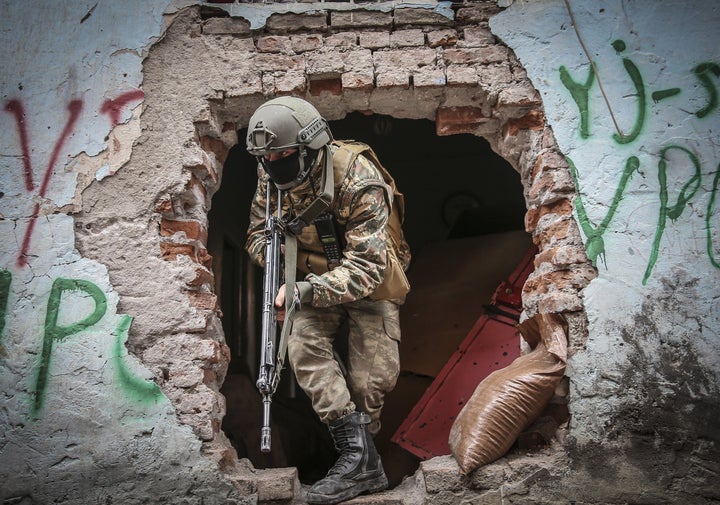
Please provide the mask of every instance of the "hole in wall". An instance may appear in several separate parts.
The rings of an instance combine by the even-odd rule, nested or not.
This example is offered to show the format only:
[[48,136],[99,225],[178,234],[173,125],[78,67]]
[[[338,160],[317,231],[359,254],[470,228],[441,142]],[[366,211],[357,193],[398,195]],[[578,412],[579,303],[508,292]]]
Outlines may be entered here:
[[[492,151],[486,139],[467,134],[437,137],[433,121],[400,119],[385,115],[352,113],[342,120],[330,122],[335,138],[360,140],[369,143],[392,174],[406,198],[405,234],[414,255],[409,274],[413,288],[401,312],[403,340],[401,346],[401,375],[394,391],[388,396],[383,412],[383,428],[375,440],[392,487],[416,470],[420,460],[389,440],[483,311],[496,286],[509,275],[532,243],[524,228],[525,203],[519,174],[501,157]],[[262,286],[262,270],[251,264],[244,250],[249,207],[256,185],[255,160],[244,150],[244,129],[237,134],[242,143],[232,148],[225,163],[221,187],[215,195],[209,215],[210,227],[209,248],[214,260],[216,287],[223,314],[223,329],[233,357],[221,392],[227,398],[227,411],[222,427],[241,458],[247,457],[256,468],[295,466],[302,482],[307,483],[321,479],[336,457],[327,430],[317,419],[306,396],[295,383],[290,370],[285,369],[272,405],[273,451],[269,454],[259,452],[262,404],[255,386],[259,356],[257,342],[260,331],[259,303]]]

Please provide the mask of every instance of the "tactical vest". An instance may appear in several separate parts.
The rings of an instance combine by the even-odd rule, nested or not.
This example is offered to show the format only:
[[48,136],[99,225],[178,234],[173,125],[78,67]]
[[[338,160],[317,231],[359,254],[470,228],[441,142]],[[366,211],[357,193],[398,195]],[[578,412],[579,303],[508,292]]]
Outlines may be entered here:
[[[344,141],[333,141],[334,152],[333,159],[333,174],[336,188],[340,186],[359,155],[364,156],[377,168],[392,193],[392,204],[388,222],[387,266],[384,279],[380,286],[370,295],[370,299],[381,300],[400,299],[408,293],[410,288],[400,256],[402,249],[401,245],[404,240],[402,225],[404,218],[404,196],[398,189],[393,178],[381,163],[370,146],[360,142],[348,140]],[[330,269],[323,247],[314,226],[306,226],[298,237],[298,249],[297,267],[301,272],[321,275]],[[406,266],[410,258],[404,258]],[[340,235],[344,234],[344,230],[338,230]]]

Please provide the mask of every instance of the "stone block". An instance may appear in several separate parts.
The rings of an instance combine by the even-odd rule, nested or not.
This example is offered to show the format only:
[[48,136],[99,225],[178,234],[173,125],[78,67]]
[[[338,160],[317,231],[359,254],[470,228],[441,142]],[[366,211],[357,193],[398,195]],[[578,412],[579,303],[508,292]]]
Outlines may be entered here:
[[410,87],[410,71],[396,71],[378,72],[376,79],[376,86],[378,89],[399,87],[408,88]]
[[436,50],[428,48],[410,48],[406,49],[395,49],[373,52],[373,63],[378,73],[385,72],[397,71],[401,69],[416,69],[425,66],[435,66],[437,57]]
[[393,23],[393,18],[392,13],[375,11],[359,10],[354,10],[350,11],[333,11],[330,15],[330,24],[333,29],[362,28],[380,27],[381,28],[391,28]]
[[428,494],[434,494],[443,490],[451,491],[463,489],[462,478],[458,464],[453,457],[449,456],[440,456],[421,462],[419,469],[424,478],[426,490]]
[[458,40],[457,32],[453,29],[447,29],[443,30],[435,30],[431,31],[426,34],[429,47],[435,48],[436,47],[446,47],[455,45]]
[[374,84],[374,76],[372,71],[368,72],[347,72],[342,75],[341,80],[342,88],[345,90],[357,90],[372,91]]
[[331,35],[325,38],[324,45],[330,47],[349,47],[354,46],[358,44],[358,34],[354,32],[339,32]]
[[323,40],[321,36],[312,34],[310,35],[299,35],[291,36],[291,48],[296,53],[301,53],[318,49],[323,46]]
[[394,12],[394,20],[395,26],[401,27],[406,26],[418,26],[422,25],[443,26],[452,26],[453,20],[444,15],[437,12],[433,9],[429,8],[397,8]]
[[304,73],[300,72],[288,72],[283,75],[276,76],[275,83],[276,94],[291,94],[302,95],[307,89],[307,81]]
[[444,60],[449,64],[467,64],[488,65],[492,63],[502,63],[508,61],[508,51],[506,47],[498,45],[478,47],[468,47],[464,48],[458,47],[450,48],[443,51]]
[[529,81],[524,82],[503,88],[499,93],[497,106],[498,108],[509,107],[533,107],[542,105],[542,100],[537,90],[533,88]]
[[305,59],[303,56],[293,55],[287,55],[263,53],[256,55],[253,60],[256,70],[260,72],[269,72],[276,71],[285,72],[293,70],[301,71],[305,71]]
[[338,77],[346,70],[343,55],[341,52],[326,48],[306,54],[307,75],[312,81],[315,78],[323,78]]
[[444,71],[436,67],[422,67],[413,73],[413,84],[415,88],[419,88],[444,87],[446,83],[446,79]]
[[446,68],[446,78],[448,86],[478,86],[478,78],[476,69],[472,66],[470,67],[463,65],[451,65]]
[[395,31],[390,34],[390,47],[396,48],[401,47],[416,47],[423,46],[425,42],[425,36],[421,29],[409,29],[407,30],[399,30]]
[[376,49],[385,48],[390,46],[390,32],[360,32],[359,37],[359,46],[370,49]]
[[463,39],[457,45],[465,48],[488,46],[497,44],[497,40],[488,27],[484,24],[479,26],[472,26],[466,27],[463,31]]
[[255,476],[258,498],[258,502],[262,503],[271,502],[288,502],[294,498],[300,485],[296,468],[293,467],[289,468],[276,468],[256,471]]
[[287,33],[303,31],[323,32],[327,30],[327,15],[323,12],[318,13],[299,14],[295,13],[274,13],[267,19],[266,28],[270,33]]
[[476,25],[480,23],[487,22],[493,15],[498,13],[501,9],[493,2],[482,3],[482,4],[465,7],[461,7],[456,14],[456,23],[462,25],[469,24]]
[[243,18],[229,17],[213,17],[203,22],[202,29],[203,34],[208,35],[220,35],[227,34],[245,36],[250,35],[250,22]]
[[293,54],[293,49],[291,40],[289,36],[282,36],[273,35],[269,36],[260,37],[257,42],[257,48],[259,52],[266,53],[270,53]]

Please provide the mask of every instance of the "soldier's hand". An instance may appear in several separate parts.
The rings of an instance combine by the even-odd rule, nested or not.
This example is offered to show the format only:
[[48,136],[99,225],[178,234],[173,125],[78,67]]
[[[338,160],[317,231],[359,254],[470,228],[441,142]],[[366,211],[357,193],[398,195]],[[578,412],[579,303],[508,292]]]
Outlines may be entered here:
[[277,321],[284,321],[285,315],[285,298],[286,284],[281,285],[275,298],[275,306],[277,310]]

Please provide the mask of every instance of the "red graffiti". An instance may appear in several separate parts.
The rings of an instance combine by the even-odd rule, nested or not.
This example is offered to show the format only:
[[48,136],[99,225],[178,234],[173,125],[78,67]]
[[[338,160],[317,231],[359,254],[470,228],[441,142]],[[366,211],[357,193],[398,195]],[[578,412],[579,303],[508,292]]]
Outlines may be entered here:
[[27,133],[27,128],[25,124],[25,113],[23,105],[19,100],[9,100],[5,106],[5,110],[15,116],[22,151],[23,167],[23,171],[25,179],[25,183],[27,191],[33,191],[34,189],[32,168],[30,160],[29,147]]
[[141,100],[144,98],[144,92],[141,90],[134,90],[123,93],[114,99],[107,99],[103,104],[100,110],[101,113],[109,115],[114,128],[120,121],[120,117],[122,109],[131,102]]
[[[13,115],[15,120],[22,153],[23,171],[25,186],[28,192],[35,191],[34,176],[30,152],[27,127],[25,120],[26,113],[21,100],[14,99],[6,102],[4,110]],[[67,140],[71,135],[83,107],[83,100],[71,100],[67,107],[69,115],[64,127],[53,149],[38,192],[39,197],[44,198],[48,188],[55,167],[57,163],[62,149]],[[114,99],[107,99],[100,108],[100,113],[109,115],[113,127],[119,123],[122,109],[130,103],[144,98],[143,90],[133,90],[122,94]],[[22,267],[27,264],[27,257],[36,221],[39,216],[40,204],[36,203],[23,239],[21,248],[17,258],[17,266]]]
[[[52,153],[38,194],[41,198],[45,196],[53,170],[59,156],[62,147],[72,132],[83,105],[82,100],[72,100],[68,105],[69,117],[59,138],[56,142]],[[6,110],[14,114],[23,151],[24,170],[26,181],[26,186],[30,192],[34,187],[32,176],[33,171],[29,153],[26,127],[24,121],[24,108],[20,102],[14,100],[6,104]],[[24,236],[22,246],[17,259],[17,265],[21,267],[27,265],[27,253],[36,221],[39,215],[39,203],[36,203],[27,229]]]

